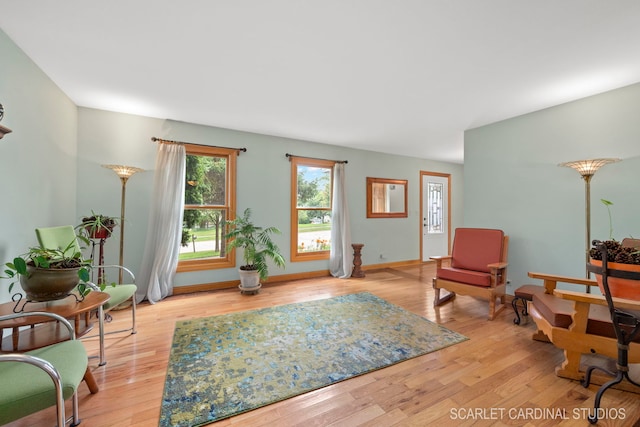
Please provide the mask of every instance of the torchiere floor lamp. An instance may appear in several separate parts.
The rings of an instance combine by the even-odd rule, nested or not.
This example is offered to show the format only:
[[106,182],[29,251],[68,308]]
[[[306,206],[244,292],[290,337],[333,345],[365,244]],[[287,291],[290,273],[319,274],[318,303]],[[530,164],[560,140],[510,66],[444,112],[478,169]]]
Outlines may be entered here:
[[[590,216],[590,183],[591,179],[598,169],[607,164],[621,161],[617,158],[600,158],[598,159],[591,159],[575,161],[560,163],[559,166],[568,167],[572,168],[579,172],[585,182],[585,228],[586,232],[585,249],[585,268],[589,261],[589,254],[591,245],[590,234],[591,223]],[[587,268],[586,273],[586,278],[589,278],[589,272]],[[587,293],[591,290],[587,287]]]
[[[138,172],[143,172],[144,170],[140,168],[130,166],[118,165],[101,165],[104,167],[112,170],[117,174],[121,181],[122,186],[121,195],[121,205],[120,228],[120,236],[119,259],[119,265],[124,265],[123,253],[124,243],[125,198],[126,192],[126,184],[129,178],[134,174]],[[120,268],[119,275],[119,284],[122,284],[123,273]]]

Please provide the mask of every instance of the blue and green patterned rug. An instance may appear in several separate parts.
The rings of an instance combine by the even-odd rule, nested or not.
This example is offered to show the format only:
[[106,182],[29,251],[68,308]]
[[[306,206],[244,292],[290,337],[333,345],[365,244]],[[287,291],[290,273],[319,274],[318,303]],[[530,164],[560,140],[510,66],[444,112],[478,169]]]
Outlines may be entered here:
[[360,293],[332,298],[177,322],[167,371],[159,426],[200,426],[366,373],[464,341],[466,337],[394,305],[369,293]]

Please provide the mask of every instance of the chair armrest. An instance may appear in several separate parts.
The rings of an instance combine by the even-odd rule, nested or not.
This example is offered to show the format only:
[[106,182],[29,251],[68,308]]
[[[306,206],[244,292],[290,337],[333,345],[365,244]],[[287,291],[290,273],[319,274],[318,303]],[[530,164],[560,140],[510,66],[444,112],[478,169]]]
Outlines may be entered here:
[[[608,306],[605,296],[589,294],[580,292],[561,290],[554,290],[554,295],[555,295],[563,299],[592,304]],[[626,299],[613,297],[613,301],[616,308],[619,308],[631,310],[640,310],[640,301]]]
[[47,312],[34,311],[32,312],[24,312],[16,313],[0,316],[0,321],[4,321],[13,319],[17,318],[35,316],[44,317],[48,317],[53,319],[63,324],[67,328],[69,333],[70,339],[75,340],[76,338],[75,334],[75,330],[72,324],[65,318],[55,313]]
[[429,259],[436,261],[436,268],[441,268],[442,266],[442,262],[447,260],[451,260],[453,256],[449,255],[445,255],[443,256],[430,256]]
[[497,269],[495,270],[505,269],[508,265],[508,263],[504,262],[499,262],[497,263],[492,263],[487,265],[488,268],[491,269]]
[[53,382],[57,401],[64,401],[63,396],[63,385],[61,376],[59,372],[52,363],[39,357],[21,353],[0,354],[0,362],[14,362],[25,363],[36,367],[45,372],[50,377]]
[[544,281],[545,293],[549,294],[553,294],[555,287],[556,289],[557,282],[559,282],[589,286],[598,286],[596,280],[576,278],[565,276],[554,275],[542,273],[530,272],[529,271],[528,276],[535,279],[540,279]]
[[132,283],[135,283],[135,277],[132,271],[129,269],[123,266],[117,265],[93,265],[92,267],[93,269],[102,268],[104,269],[111,268],[119,269],[125,272],[131,277]]

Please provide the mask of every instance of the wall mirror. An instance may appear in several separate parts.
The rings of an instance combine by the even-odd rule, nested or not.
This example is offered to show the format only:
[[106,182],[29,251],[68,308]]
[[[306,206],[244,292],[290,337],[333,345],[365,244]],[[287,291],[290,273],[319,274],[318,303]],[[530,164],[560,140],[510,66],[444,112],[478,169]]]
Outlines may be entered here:
[[407,180],[388,179],[367,177],[367,218],[407,218]]

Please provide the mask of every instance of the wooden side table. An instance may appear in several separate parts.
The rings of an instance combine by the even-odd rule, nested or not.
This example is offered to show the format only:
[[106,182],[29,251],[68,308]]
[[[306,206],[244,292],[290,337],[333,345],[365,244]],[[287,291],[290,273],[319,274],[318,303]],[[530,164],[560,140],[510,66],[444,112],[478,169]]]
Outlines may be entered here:
[[[0,341],[0,352],[25,352],[69,339],[68,330],[47,317],[28,316],[28,317],[15,319],[0,322],[0,333],[4,332],[4,329],[11,329],[12,333]],[[72,321],[78,338],[84,335],[93,328],[93,324],[90,320],[90,312],[101,307],[108,301],[110,297],[107,293],[92,291],[79,303],[72,295],[63,299],[45,302],[31,302],[26,304],[23,310],[28,312],[41,311],[55,313]],[[12,314],[15,304],[14,302],[0,304],[0,315]]]
[[[0,335],[6,329],[12,329],[12,333],[3,339],[0,344],[0,352],[24,352],[70,339],[67,328],[47,317],[29,316],[22,318],[18,318],[0,322]],[[102,305],[108,301],[110,297],[107,293],[93,291],[84,297],[83,301],[79,302],[71,295],[66,298],[53,301],[28,303],[22,311],[31,312],[39,311],[56,313],[65,318],[73,320],[76,337],[80,337],[90,331],[93,326],[90,320],[90,312],[98,309],[98,318],[102,329],[103,315]],[[90,369],[88,367],[83,378],[92,394],[99,392],[99,387]],[[14,302],[0,304],[0,315],[12,314],[15,306]]]

